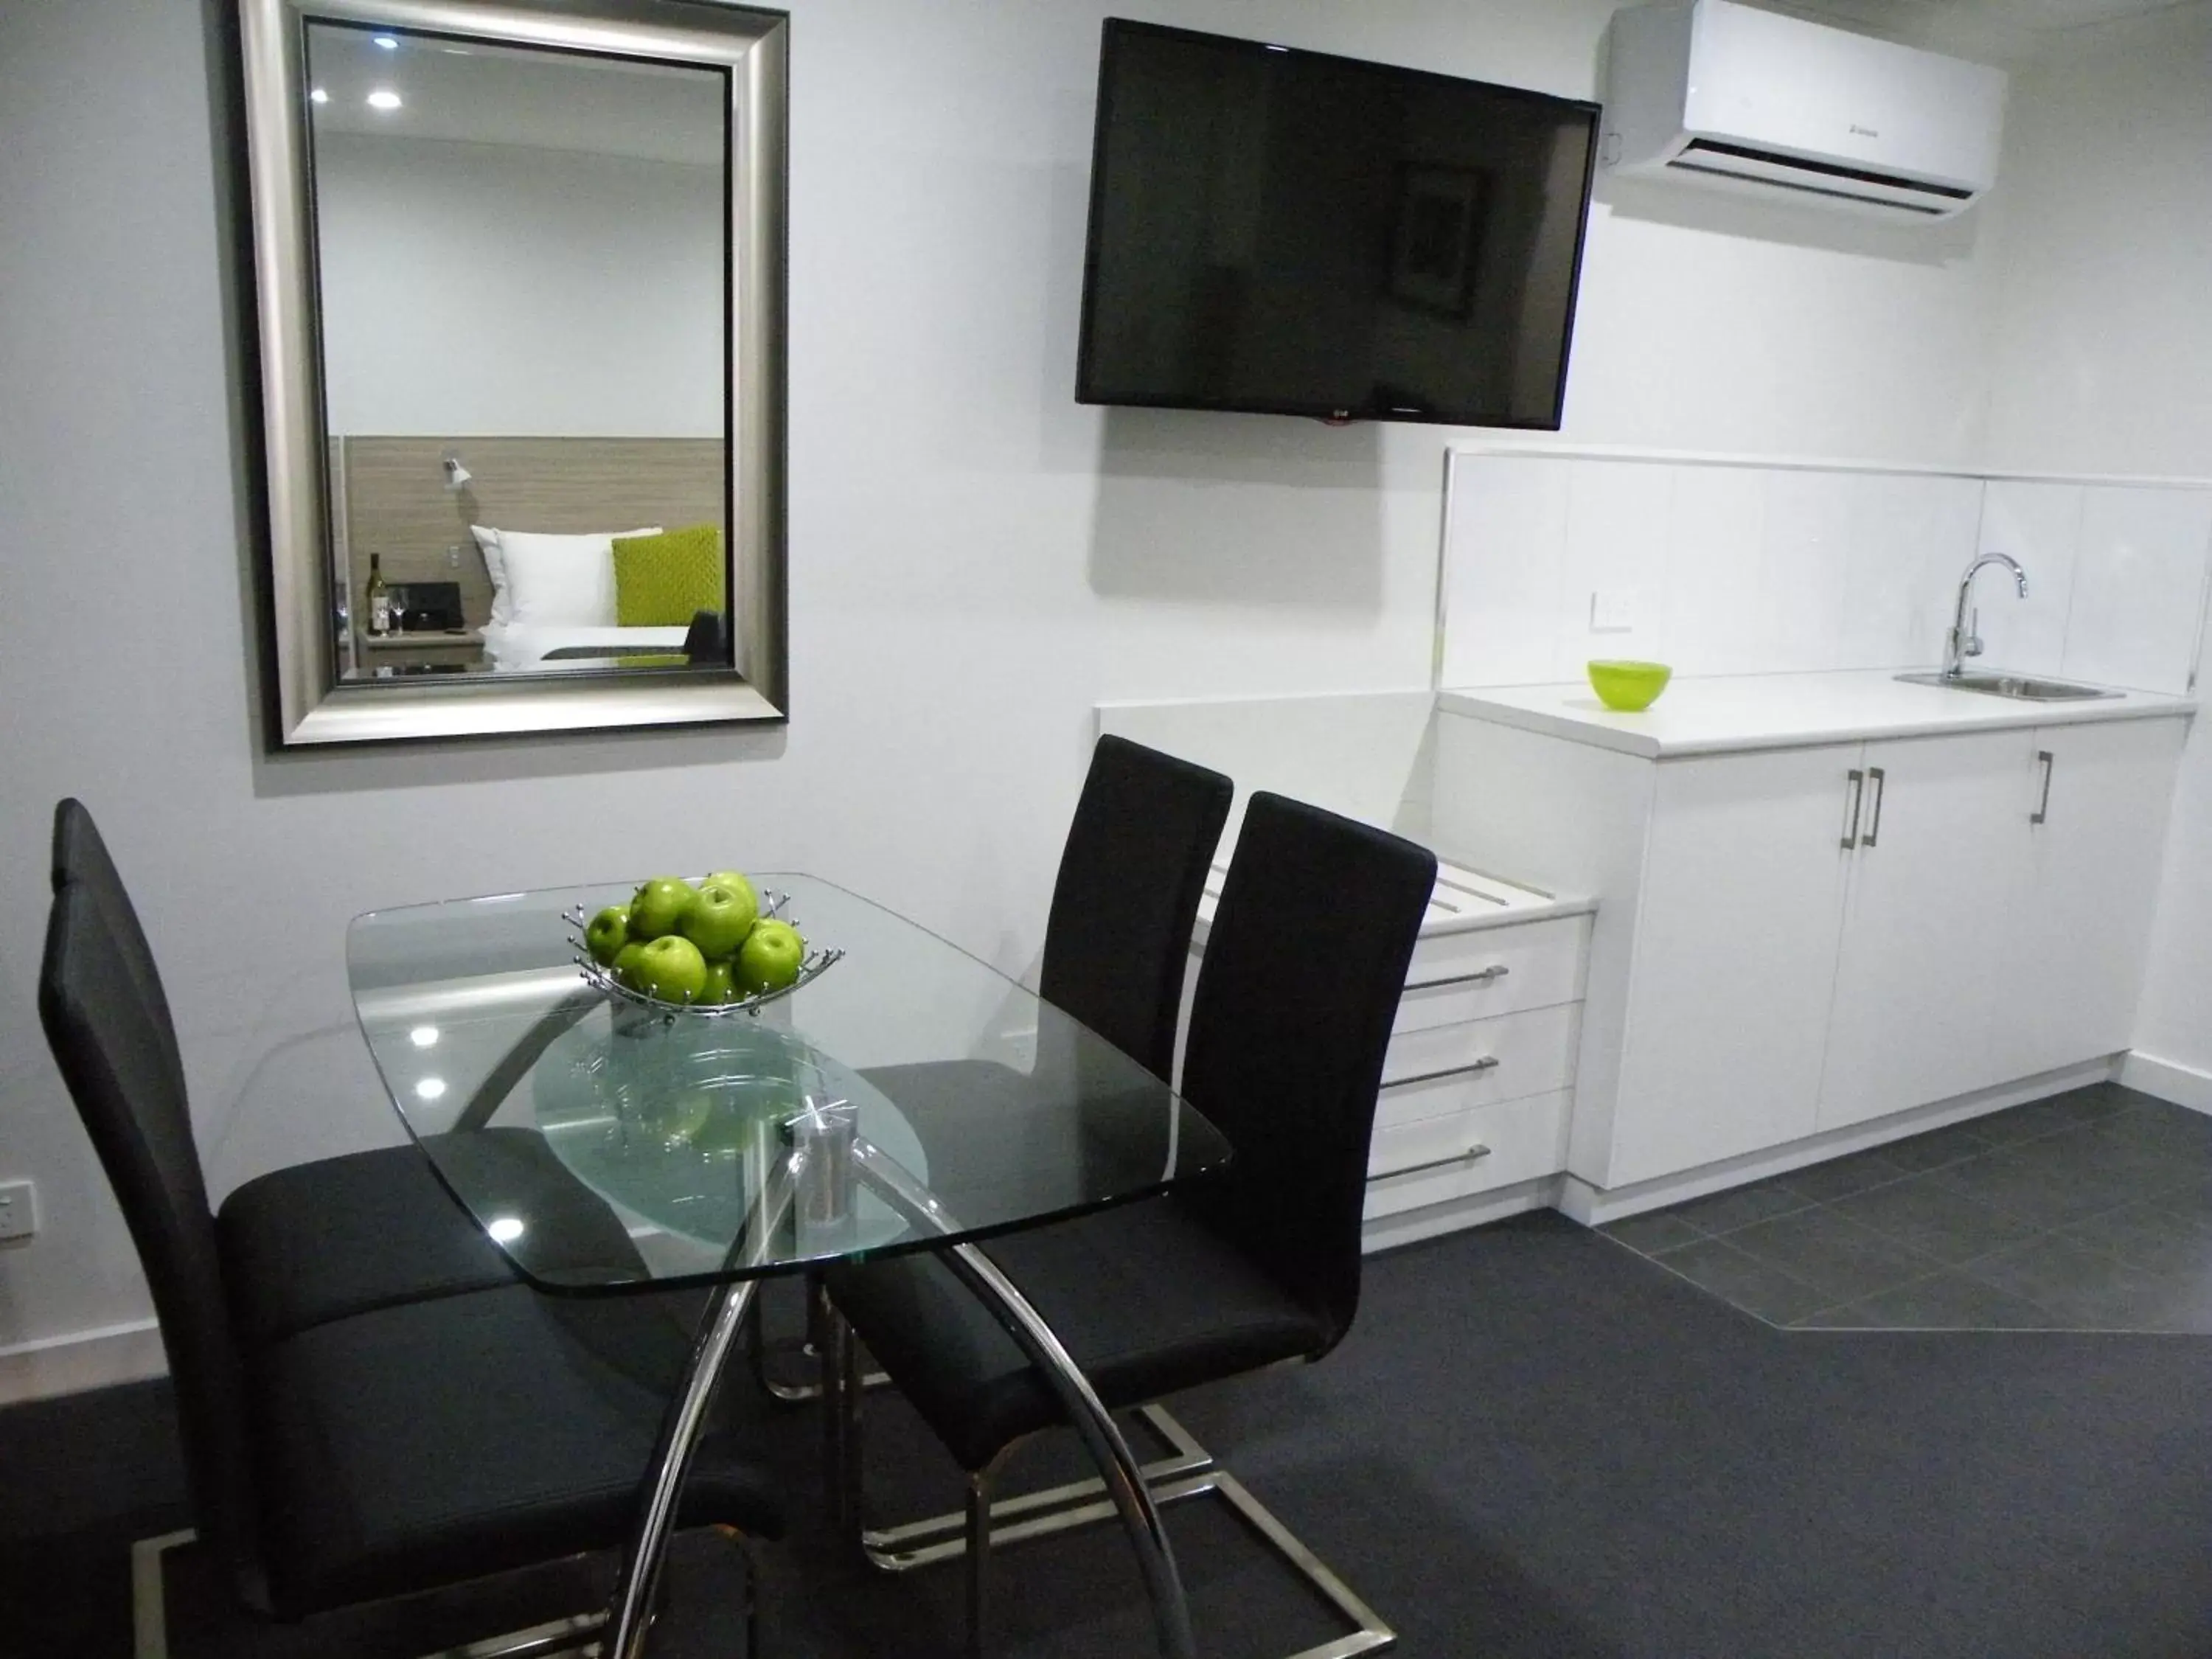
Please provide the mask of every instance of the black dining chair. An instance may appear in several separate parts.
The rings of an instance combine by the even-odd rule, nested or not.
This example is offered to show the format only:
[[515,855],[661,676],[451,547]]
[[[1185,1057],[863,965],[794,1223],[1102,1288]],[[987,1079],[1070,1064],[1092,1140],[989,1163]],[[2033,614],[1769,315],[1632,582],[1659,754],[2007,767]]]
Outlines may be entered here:
[[1107,733],[1098,738],[1064,846],[1048,917],[1039,984],[1040,996],[1129,1054],[1164,1081],[1170,1074],[1189,945],[1204,884],[1234,793],[1231,779],[1187,761]]
[[[1435,855],[1403,838],[1263,792],[1252,798],[1207,941],[1187,1037],[1182,1093],[1231,1139],[1234,1158],[1221,1176],[1152,1200],[1003,1237],[987,1251],[1043,1315],[1109,1408],[1122,1409],[1283,1361],[1320,1359],[1345,1336],[1357,1311],[1368,1147],[1390,1028],[1435,877]],[[825,1277],[830,1299],[969,1476],[963,1548],[969,1565],[970,1652],[983,1650],[994,1473],[1017,1443],[1065,1420],[1053,1393],[993,1318],[935,1256],[919,1255],[833,1267]],[[1358,1627],[1332,1655],[1371,1650],[1395,1639],[1383,1624],[1227,1474],[1206,1466],[1154,1489],[1161,1502],[1212,1491],[1222,1496]],[[842,1388],[847,1454],[858,1480],[858,1393]],[[1038,1532],[1031,1500],[1018,1500],[1024,1536]]]
[[[1039,983],[1040,996],[1166,1079],[1171,1072],[1190,942],[1208,871],[1234,794],[1232,781],[1217,772],[1112,734],[1097,738],[1062,851],[1048,915]],[[959,1153],[942,1164],[958,1174],[938,1194],[957,1207],[962,1185],[994,1180],[984,1152],[996,1141],[1018,1164],[1023,1155],[1016,1136],[1028,1101],[1029,1074],[996,1060],[976,1058],[870,1067],[864,1074],[898,1106],[925,1148],[957,1141]],[[775,1381],[768,1376],[758,1317],[748,1331],[755,1371],[781,1398],[814,1398],[817,1386]]]
[[[1170,1076],[1190,943],[1206,879],[1234,793],[1228,777],[1109,733],[1098,738],[1062,851],[1048,918],[1039,982],[1041,998],[1114,1044],[1164,1081]],[[935,1133],[962,1141],[961,1178],[990,1180],[976,1153],[989,1137],[975,1133],[978,1123],[1014,1124],[1026,1103],[1027,1073],[994,1060],[973,1059],[871,1068],[866,1073],[910,1120],[927,1152]],[[1048,1054],[1039,1067],[1048,1076],[1054,1070]],[[939,1191],[941,1199],[957,1199],[955,1188]]]
[[[250,1341],[274,1340],[349,1315],[422,1299],[521,1283],[506,1256],[443,1188],[420,1149],[396,1145],[331,1157],[264,1173],[229,1194],[215,1223],[241,1334]],[[182,1063],[167,998],[149,942],[126,887],[89,811],[74,799],[64,799],[55,809],[52,878],[56,895],[72,885],[86,892],[105,917],[118,963],[143,1002],[149,1036],[167,1072],[181,1080]],[[528,1130],[498,1130],[472,1138],[468,1151],[478,1162],[496,1162],[501,1179],[516,1190],[520,1213],[540,1213],[557,1204],[566,1237],[610,1261],[634,1261],[634,1249],[617,1219],[574,1182],[540,1138]]]
[[[53,899],[40,982],[40,1013],[53,1054],[121,1206],[153,1296],[179,1412],[194,1522],[242,1609],[283,1621],[413,1595],[623,1543],[688,1342],[686,1329],[656,1297],[552,1298],[517,1283],[383,1304],[250,1340],[238,1316],[240,1263],[225,1256],[194,1145],[184,1080],[133,951],[93,886],[71,879]],[[778,1534],[782,1509],[769,1482],[731,1444],[726,1425],[701,1444],[683,1493],[678,1525],[720,1524],[751,1538]]]
[[[1098,738],[1062,850],[1048,915],[1038,994],[1165,1079],[1171,1071],[1189,946],[1206,879],[1235,792],[1231,779],[1187,761],[1109,734]],[[995,1062],[968,1060],[872,1068],[869,1073],[902,1108],[955,1110],[993,1101],[1017,1081]]]

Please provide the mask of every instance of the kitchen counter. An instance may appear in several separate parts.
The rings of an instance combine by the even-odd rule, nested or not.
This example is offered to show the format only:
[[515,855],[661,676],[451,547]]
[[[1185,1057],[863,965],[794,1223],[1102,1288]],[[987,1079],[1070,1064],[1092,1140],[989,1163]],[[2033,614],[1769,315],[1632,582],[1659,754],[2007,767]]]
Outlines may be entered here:
[[1936,735],[2132,719],[2186,717],[2195,710],[2194,698],[2130,690],[2113,698],[2068,702],[2036,702],[1952,689],[1900,683],[1888,670],[1796,674],[1677,678],[1650,710],[1625,714],[1605,708],[1586,683],[1443,690],[1437,698],[1440,710],[1648,758],[1839,744],[1864,739]]

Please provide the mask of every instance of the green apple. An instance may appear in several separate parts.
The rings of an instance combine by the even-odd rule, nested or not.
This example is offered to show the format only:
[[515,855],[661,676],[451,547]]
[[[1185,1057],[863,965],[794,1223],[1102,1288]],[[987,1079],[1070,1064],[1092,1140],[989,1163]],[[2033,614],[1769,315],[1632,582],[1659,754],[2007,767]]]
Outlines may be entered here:
[[659,1104],[654,1116],[657,1123],[671,1147],[693,1143],[714,1120],[717,1101],[714,1092],[703,1088],[691,1090]]
[[617,952],[611,966],[615,975],[620,982],[633,988],[638,988],[638,967],[644,950],[645,941],[632,939],[626,943]]
[[757,923],[739,950],[735,966],[736,982],[749,994],[777,990],[793,983],[799,976],[805,952],[805,940],[793,927],[771,918]]
[[749,883],[741,888],[712,878],[698,889],[693,903],[682,920],[681,931],[709,960],[732,958],[757,921],[757,897]]
[[634,984],[647,995],[662,1001],[686,1006],[699,1001],[707,982],[707,963],[695,944],[673,933],[645,943],[635,967]]
[[705,986],[698,1000],[702,1004],[720,1005],[735,1001],[742,994],[736,987],[732,963],[726,960],[708,962]]
[[630,937],[648,941],[678,933],[684,916],[696,900],[696,892],[689,883],[673,876],[652,878],[640,886],[631,902],[628,926]]
[[741,872],[731,870],[710,872],[698,884],[702,889],[709,884],[719,884],[734,888],[741,892],[752,895],[757,907],[758,902],[757,891],[749,877]]
[[622,904],[605,908],[593,917],[585,930],[585,941],[590,954],[601,966],[611,966],[621,951],[629,941],[629,908]]

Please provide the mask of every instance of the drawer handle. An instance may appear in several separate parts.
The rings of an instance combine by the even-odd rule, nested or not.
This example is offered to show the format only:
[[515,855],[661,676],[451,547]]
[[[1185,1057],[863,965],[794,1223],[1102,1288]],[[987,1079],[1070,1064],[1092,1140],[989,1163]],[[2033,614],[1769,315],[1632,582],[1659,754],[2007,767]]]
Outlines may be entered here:
[[1468,1064],[1389,1080],[1381,1085],[1382,1090],[1430,1082],[1465,1074],[1480,1073],[1497,1067],[1501,1063],[1496,1056],[1483,1056]]
[[1426,980],[1408,981],[1404,988],[1409,990],[1435,988],[1462,984],[1487,982],[1505,977],[1510,972],[1510,968],[1504,964],[1494,964],[1470,973]]
[[1490,1155],[1492,1149],[1478,1141],[1462,1153],[1377,1173],[1370,1176],[1370,1180],[1385,1180],[1420,1174],[1469,1164]]

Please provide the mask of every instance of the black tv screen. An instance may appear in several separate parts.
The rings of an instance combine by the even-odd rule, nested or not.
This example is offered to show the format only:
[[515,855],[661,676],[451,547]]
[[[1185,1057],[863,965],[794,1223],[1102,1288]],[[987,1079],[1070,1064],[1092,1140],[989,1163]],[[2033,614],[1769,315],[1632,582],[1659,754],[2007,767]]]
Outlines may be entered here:
[[1078,401],[1553,429],[1559,428],[1599,106],[1437,74],[1115,19],[1104,26],[1077,388]]

